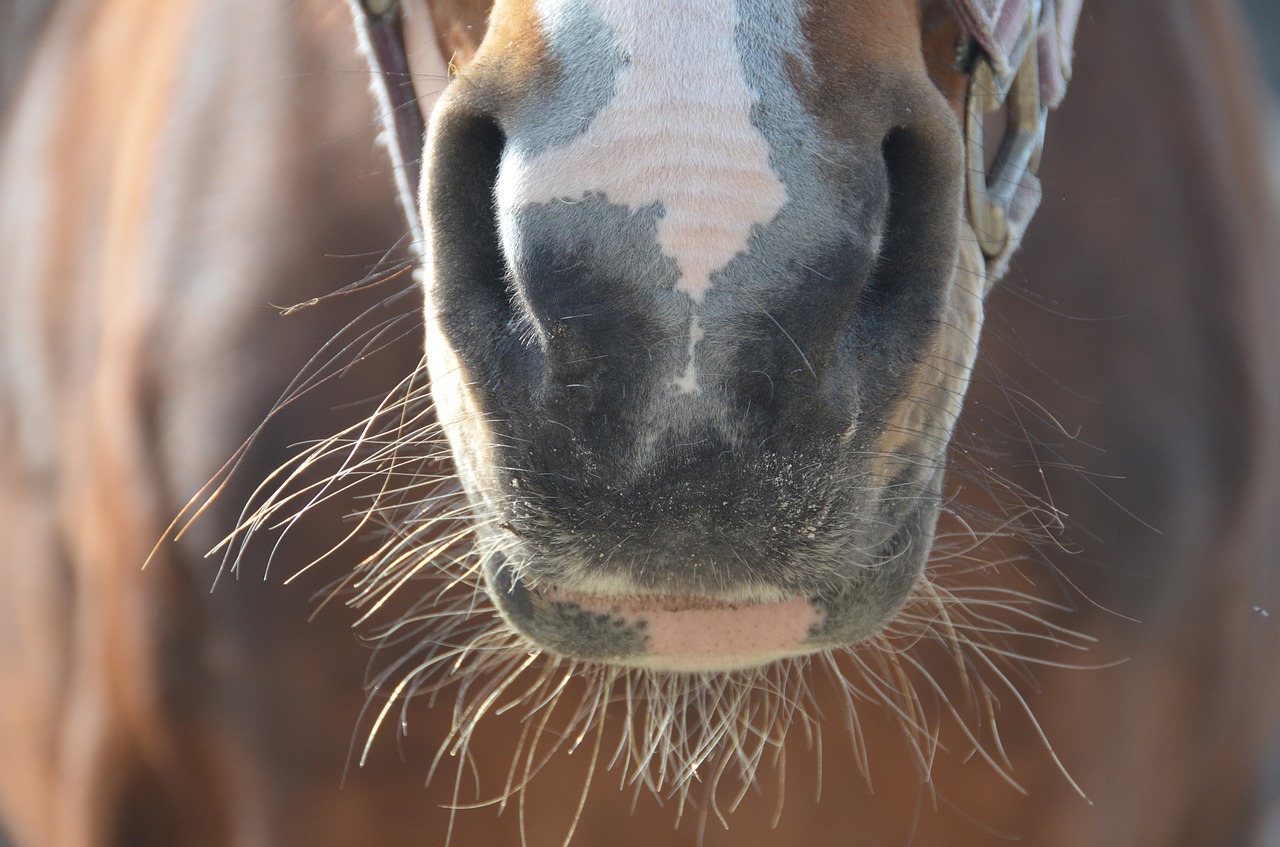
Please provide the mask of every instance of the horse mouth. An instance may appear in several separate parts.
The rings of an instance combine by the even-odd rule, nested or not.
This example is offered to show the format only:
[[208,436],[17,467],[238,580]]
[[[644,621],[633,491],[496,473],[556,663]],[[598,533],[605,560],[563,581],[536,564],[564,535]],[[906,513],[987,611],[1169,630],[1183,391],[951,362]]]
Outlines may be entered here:
[[931,539],[927,538],[936,513],[929,507],[910,517],[864,564],[852,566],[847,573],[820,590],[799,593],[774,587],[732,592],[583,590],[540,577],[525,579],[506,553],[491,554],[483,572],[503,619],[533,647],[573,660],[674,673],[718,673],[757,667],[859,642],[879,633],[907,602],[923,569]]

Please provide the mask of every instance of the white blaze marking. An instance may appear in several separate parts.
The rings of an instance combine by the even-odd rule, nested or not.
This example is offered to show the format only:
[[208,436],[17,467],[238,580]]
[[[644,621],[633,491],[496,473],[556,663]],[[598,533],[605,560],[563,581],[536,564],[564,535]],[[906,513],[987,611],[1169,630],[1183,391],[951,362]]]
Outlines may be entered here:
[[698,343],[703,340],[705,334],[701,327],[698,316],[694,316],[690,321],[688,337],[688,360],[684,374],[675,381],[676,386],[681,393],[697,393],[700,389],[697,381],[696,356],[695,349]]
[[[786,188],[769,164],[769,144],[749,119],[757,97],[747,84],[734,36],[738,18],[735,0],[642,0],[595,0],[593,7],[631,61],[618,72],[614,97],[598,111],[586,131],[565,144],[525,158],[513,144],[507,151],[497,187],[500,208],[507,213],[527,204],[578,200],[593,194],[634,211],[659,202],[663,210],[656,232],[659,249],[675,261],[680,275],[674,289],[688,295],[695,307],[705,300],[712,275],[745,250],[753,227],[770,223],[787,200]],[[557,28],[575,25],[567,0],[538,0],[537,8],[549,39],[554,40]],[[702,333],[695,320],[690,331],[690,364],[676,383],[681,391],[697,390],[692,351]]]
[[[657,225],[658,244],[677,263],[681,276],[676,288],[700,304],[710,286],[709,277],[745,249],[753,226],[769,224],[786,201],[786,189],[769,164],[769,144],[749,120],[757,97],[747,84],[734,38],[738,18],[735,0],[703,0],[695,5],[682,0],[596,0],[594,7],[631,61],[619,74],[614,98],[597,113],[587,131],[564,145],[503,169],[511,179],[498,187],[512,205],[578,199],[594,192],[633,211],[660,202],[665,212]],[[563,9],[567,0],[539,0],[537,7],[552,40],[557,26],[574,25]]]

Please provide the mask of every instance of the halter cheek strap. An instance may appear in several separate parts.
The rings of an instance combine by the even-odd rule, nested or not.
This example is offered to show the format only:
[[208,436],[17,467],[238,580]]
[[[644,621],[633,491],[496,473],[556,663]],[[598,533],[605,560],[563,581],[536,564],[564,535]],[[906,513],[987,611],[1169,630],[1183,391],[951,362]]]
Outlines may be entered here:
[[[952,0],[953,10],[973,41],[968,60],[969,87],[966,100],[967,194],[969,217],[986,260],[988,289],[1003,275],[1040,201],[1040,185],[1036,176],[1048,110],[1059,105],[1070,77],[1073,39],[1083,0]],[[421,156],[424,122],[410,78],[402,30],[400,0],[348,0],[361,49],[371,69],[371,86],[378,104],[383,131],[381,137],[389,153],[398,196],[419,256],[426,245],[417,209],[418,165]],[[1007,113],[1007,129],[991,167],[986,166],[984,115],[1002,110]]]
[[[970,220],[987,263],[987,289],[1003,276],[1040,201],[1041,189],[1036,174],[1049,109],[1061,103],[1071,71],[1072,45],[1083,0],[951,0],[955,13],[972,38],[965,126],[967,154],[967,199]],[[1004,110],[1008,126],[991,166],[986,165],[984,115]]]
[[370,88],[376,102],[381,129],[379,140],[388,151],[397,197],[408,224],[412,251],[420,259],[424,257],[425,236],[418,208],[420,170],[425,134],[425,119],[417,100],[408,62],[403,30],[402,11],[399,0],[346,0],[352,13],[359,49],[370,68]]

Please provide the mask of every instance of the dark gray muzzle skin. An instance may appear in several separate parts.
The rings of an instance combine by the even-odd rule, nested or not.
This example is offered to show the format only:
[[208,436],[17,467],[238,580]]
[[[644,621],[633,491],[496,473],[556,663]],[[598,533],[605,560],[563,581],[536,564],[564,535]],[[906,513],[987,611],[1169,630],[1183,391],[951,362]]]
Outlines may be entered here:
[[[672,291],[677,272],[651,237],[662,208],[627,210],[599,198],[522,208],[500,221],[493,194],[505,150],[522,132],[520,99],[482,74],[452,84],[433,121],[423,199],[430,243],[427,319],[434,389],[464,485],[479,520],[485,577],[503,616],[537,646],[577,658],[608,661],[644,654],[644,630],[546,597],[548,589],[752,601],[807,597],[821,613],[806,642],[816,651],[873,636],[900,609],[925,568],[939,508],[945,449],[957,409],[936,412],[941,425],[903,433],[904,410],[920,400],[921,364],[936,347],[957,265],[960,212],[960,145],[954,117],[937,92],[904,89],[914,123],[871,119],[853,138],[822,139],[824,165],[801,160],[777,164],[790,198],[774,222],[753,232],[747,249],[716,275],[702,307],[707,337],[698,347],[703,378],[697,393],[678,393],[671,384],[689,357],[688,298]],[[765,126],[775,149],[792,149],[784,127]]]

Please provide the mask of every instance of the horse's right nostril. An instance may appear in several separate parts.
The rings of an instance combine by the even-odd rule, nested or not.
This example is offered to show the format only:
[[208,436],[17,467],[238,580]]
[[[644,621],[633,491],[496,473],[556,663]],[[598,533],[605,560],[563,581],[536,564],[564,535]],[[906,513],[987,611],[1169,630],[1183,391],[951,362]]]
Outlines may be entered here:
[[427,226],[431,267],[430,307],[456,350],[473,351],[491,349],[499,334],[511,327],[513,314],[512,301],[495,210],[494,190],[506,137],[493,118],[462,105],[442,104],[432,124],[428,141],[428,166],[422,203]]

